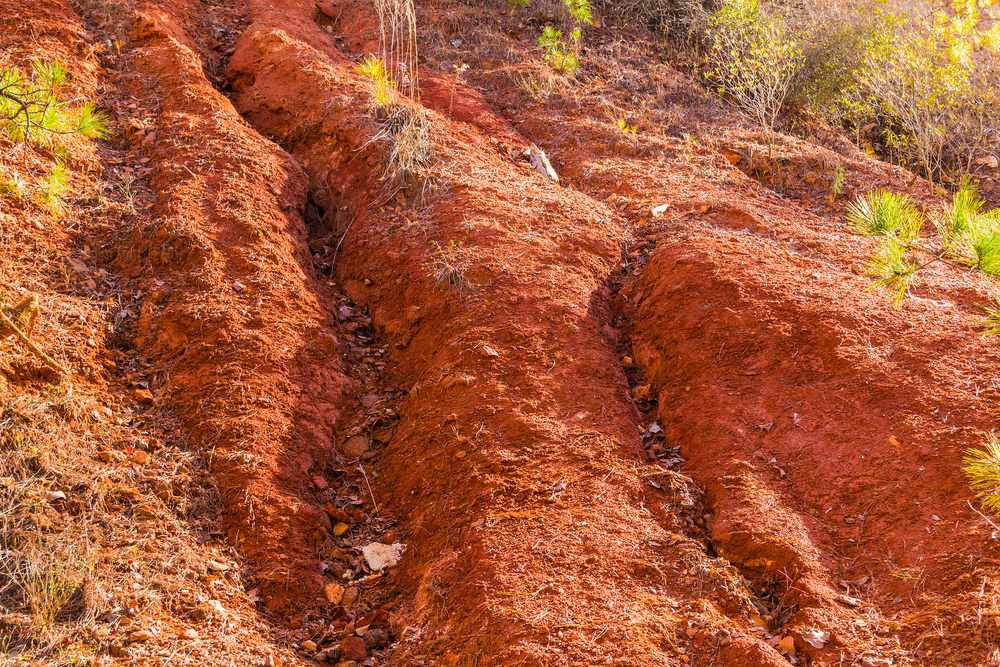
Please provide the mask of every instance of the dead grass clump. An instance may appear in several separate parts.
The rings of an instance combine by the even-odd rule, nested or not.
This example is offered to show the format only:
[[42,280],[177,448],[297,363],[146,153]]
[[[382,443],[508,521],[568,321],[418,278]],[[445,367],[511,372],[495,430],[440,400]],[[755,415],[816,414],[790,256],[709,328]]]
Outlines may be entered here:
[[386,167],[386,176],[392,179],[405,180],[423,175],[429,166],[431,155],[429,116],[424,109],[403,104],[390,108],[380,134],[386,139],[389,145],[389,151]]

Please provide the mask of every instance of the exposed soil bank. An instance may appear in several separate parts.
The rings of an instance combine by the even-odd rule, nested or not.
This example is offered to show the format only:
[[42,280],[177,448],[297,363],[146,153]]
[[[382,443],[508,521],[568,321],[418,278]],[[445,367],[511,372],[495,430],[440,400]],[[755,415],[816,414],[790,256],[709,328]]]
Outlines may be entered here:
[[[929,303],[904,320],[866,293],[835,288],[853,278],[819,262],[786,252],[778,243],[707,218],[692,218],[686,229],[662,233],[646,268],[628,289],[636,358],[649,372],[669,441],[680,445],[692,476],[707,487],[716,519],[711,536],[720,552],[759,580],[771,580],[783,589],[790,613],[786,630],[798,638],[799,649],[830,659],[843,652],[874,658],[947,660],[948,664],[979,664],[992,654],[993,621],[970,611],[991,604],[983,592],[995,574],[995,547],[967,504],[968,490],[958,468],[963,448],[979,444],[982,431],[992,426],[997,389],[970,382],[970,363],[996,378],[997,362],[977,356],[978,341],[959,317],[942,318]],[[815,627],[832,635],[821,652],[801,640]],[[923,610],[932,610],[941,626],[928,633]]]
[[[749,635],[751,608],[741,578],[723,562],[708,557],[699,543],[680,534],[680,500],[645,483],[636,415],[615,351],[604,282],[616,265],[625,228],[621,218],[586,196],[559,188],[497,150],[477,128],[432,115],[438,169],[426,199],[378,206],[381,146],[366,144],[376,129],[363,113],[368,91],[330,39],[311,22],[312,7],[261,9],[238,43],[230,64],[235,104],[256,127],[282,144],[304,163],[337,237],[346,233],[335,269],[352,296],[369,306],[398,358],[402,383],[411,387],[396,434],[387,452],[379,492],[387,493],[407,525],[403,580],[408,596],[396,619],[398,664],[480,661],[485,664],[657,664],[680,661],[687,654],[719,655],[730,664],[779,664],[779,653]],[[434,280],[443,262],[454,269],[450,282]]]
[[329,527],[329,518],[311,502],[310,470],[328,456],[335,428],[347,402],[348,381],[342,369],[322,292],[313,277],[302,214],[306,203],[306,176],[281,149],[254,132],[205,76],[204,64],[178,18],[150,3],[137,14],[131,42],[131,68],[122,83],[146,111],[147,125],[138,131],[135,150],[151,163],[150,187],[159,194],[150,225],[136,229],[129,244],[122,247],[117,265],[144,293],[135,342],[158,366],[163,381],[152,389],[183,421],[194,445],[207,452],[224,498],[229,538],[248,558],[266,603],[273,610],[287,610],[290,601],[320,595],[322,580],[312,543],[315,530]]

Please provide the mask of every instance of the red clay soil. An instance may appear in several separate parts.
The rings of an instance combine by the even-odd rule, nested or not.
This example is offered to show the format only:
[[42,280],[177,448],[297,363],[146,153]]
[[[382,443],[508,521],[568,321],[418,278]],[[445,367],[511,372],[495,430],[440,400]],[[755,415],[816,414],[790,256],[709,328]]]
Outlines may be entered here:
[[[707,555],[699,542],[681,535],[680,503],[643,482],[643,473],[657,470],[641,464],[637,419],[607,326],[609,293],[603,283],[618,261],[624,226],[622,218],[584,196],[549,183],[476,128],[432,115],[433,145],[441,163],[426,196],[409,207],[377,205],[382,147],[366,144],[376,130],[363,113],[368,89],[313,20],[311,2],[275,8],[260,2],[230,61],[235,104],[254,125],[290,150],[308,170],[335,236],[346,234],[336,262],[337,275],[355,299],[368,304],[400,363],[401,383],[411,387],[395,436],[385,456],[376,493],[387,493],[406,524],[402,606],[394,618],[396,664],[657,664],[718,659],[730,664],[782,664],[778,652],[752,636],[749,595],[736,571]],[[455,268],[450,285],[434,276],[444,262]]]
[[[943,204],[921,179],[847,149],[840,152],[784,137],[768,159],[764,143],[717,103],[693,93],[690,81],[656,62],[639,38],[624,44],[615,33],[593,32],[592,62],[574,96],[554,94],[547,102],[529,99],[500,55],[528,41],[524,23],[504,18],[478,23],[476,10],[439,2],[425,8],[424,24],[437,24],[428,59],[443,71],[458,60],[476,63],[474,85],[495,108],[507,110],[516,127],[547,150],[565,183],[609,202],[645,229],[653,224],[649,205],[670,204],[664,221],[646,234],[648,248],[633,252],[622,303],[636,357],[656,392],[668,443],[679,445],[688,462],[684,469],[709,492],[714,546],[755,582],[755,589],[774,589],[783,625],[768,630],[794,636],[798,657],[829,665],[849,657],[864,664],[982,664],[995,659],[997,550],[990,526],[969,506],[970,492],[960,468],[963,449],[983,443],[984,433],[995,428],[1000,371],[996,342],[978,337],[982,307],[996,292],[995,282],[941,263],[925,270],[902,309],[894,312],[885,293],[872,292],[862,270],[873,243],[850,234],[843,222],[844,200],[829,198],[833,169],[839,164],[848,176],[846,196],[880,187],[904,189],[935,211]],[[637,141],[623,140],[607,110],[628,104],[652,109]],[[820,650],[803,640],[814,629],[830,634]],[[661,110],[684,104],[683,119]],[[647,266],[638,258],[655,246]]]
[[[941,263],[925,269],[901,310],[870,289],[861,269],[872,242],[849,234],[842,222],[843,199],[828,198],[833,167],[849,171],[848,195],[882,185],[907,189],[926,206],[942,205],[925,182],[857,153],[784,138],[765,160],[759,135],[662,61],[651,35],[592,30],[582,78],[540,93],[530,64],[539,17],[444,1],[421,4],[424,99],[435,163],[427,180],[399,190],[382,178],[386,152],[354,62],[373,47],[377,24],[365,3],[251,0],[206,6],[194,0],[162,0],[136,10],[118,85],[143,121],[127,130],[134,162],[149,165],[153,221],[131,230],[114,265],[144,297],[133,342],[159,370],[152,391],[183,423],[193,445],[208,453],[221,489],[229,538],[251,565],[267,608],[284,616],[314,606],[335,573],[322,573],[317,547],[331,527],[312,486],[358,398],[332,324],[333,304],[314,274],[309,244],[328,247],[335,278],[370,314],[393,359],[391,383],[406,388],[398,425],[371,479],[371,496],[401,520],[399,575],[379,584],[391,594],[392,664],[577,665],[987,664],[997,656],[997,541],[971,506],[960,454],[995,426],[1000,384],[997,344],[977,337],[979,309],[996,285]],[[651,425],[636,407],[623,364],[649,382],[669,445],[678,445],[685,461],[679,471],[645,460],[641,434]],[[521,154],[533,142],[547,150],[563,180],[557,185],[535,172]],[[643,114],[637,138],[623,138],[616,122],[630,108]],[[338,619],[323,636],[358,642],[354,620]],[[475,65],[461,82],[454,73],[461,62]],[[307,231],[306,202],[317,211]]]
[[228,537],[248,559],[268,609],[289,612],[289,602],[320,597],[321,575],[313,543],[315,531],[329,528],[329,519],[311,500],[310,471],[330,455],[336,423],[347,405],[349,384],[338,360],[337,341],[329,325],[328,309],[312,272],[302,213],[307,199],[305,174],[285,153],[246,125],[226,98],[213,88],[181,20],[150,3],[137,12],[129,46],[130,67],[121,83],[146,113],[146,127],[133,128],[136,153],[151,164],[150,186],[158,195],[149,224],[136,229],[121,249],[117,268],[145,293],[134,342],[157,366],[163,381],[151,389],[183,420],[193,444],[208,453],[224,500]]

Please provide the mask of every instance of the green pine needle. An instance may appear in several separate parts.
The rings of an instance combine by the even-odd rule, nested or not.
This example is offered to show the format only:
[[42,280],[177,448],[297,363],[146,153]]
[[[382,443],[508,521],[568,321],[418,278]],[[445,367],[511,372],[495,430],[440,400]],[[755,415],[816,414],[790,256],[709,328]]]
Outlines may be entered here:
[[36,83],[56,94],[61,87],[67,80],[67,71],[64,65],[57,61],[49,61],[33,60],[32,67],[33,78]]
[[876,252],[869,261],[867,267],[867,273],[875,279],[874,285],[887,289],[893,297],[893,306],[898,307],[905,298],[913,276],[917,269],[917,265],[907,257],[906,248],[900,240],[893,236],[885,236]]
[[960,237],[967,232],[972,221],[981,214],[986,203],[968,178],[963,178],[958,191],[954,194],[952,204],[938,225],[941,235],[947,242]]
[[846,217],[848,225],[857,233],[869,236],[883,236],[892,235],[904,240],[912,240],[918,236],[924,222],[924,216],[908,196],[883,190],[878,190],[859,197],[848,206]]
[[77,120],[77,126],[76,131],[83,136],[94,139],[100,139],[106,137],[109,133],[108,125],[109,121],[107,115],[103,112],[99,110],[95,110],[94,105],[90,103],[85,103],[79,110]]
[[970,486],[976,493],[983,508],[995,514],[1000,514],[1000,439],[991,434],[988,438],[983,448],[971,448],[966,450],[963,462],[963,469],[969,481]]
[[984,324],[982,334],[983,338],[1000,335],[1000,298],[997,298],[992,305],[985,308]]
[[69,191],[69,175],[68,170],[63,162],[57,161],[48,177],[38,185],[38,196],[40,203],[48,209],[53,215],[58,216],[64,211],[64,195]]

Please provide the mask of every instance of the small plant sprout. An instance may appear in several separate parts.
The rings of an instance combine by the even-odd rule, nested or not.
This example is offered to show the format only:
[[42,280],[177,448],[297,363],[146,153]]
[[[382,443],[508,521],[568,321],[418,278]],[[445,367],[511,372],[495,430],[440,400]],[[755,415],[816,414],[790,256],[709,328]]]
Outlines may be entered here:
[[13,140],[37,144],[50,144],[53,138],[59,135],[79,134],[88,138],[102,138],[108,134],[108,121],[106,115],[88,102],[77,108],[62,99],[62,90],[68,78],[67,71],[61,63],[35,60],[28,75],[16,68],[0,68],[0,125],[7,136]]
[[1000,439],[990,433],[984,446],[980,448],[971,448],[966,450],[963,461],[963,469],[968,479],[970,486],[979,499],[981,506],[986,510],[994,514],[1000,514]]
[[0,177],[0,195],[2,195],[18,201],[24,200],[27,195],[28,187],[26,182],[22,176],[16,172]]
[[914,275],[922,267],[911,257],[925,221],[923,214],[907,196],[883,190],[879,190],[859,197],[849,205],[846,217],[848,225],[857,233],[880,238],[880,243],[866,266],[867,273],[875,280],[873,286],[883,287],[891,293],[895,307],[899,307],[905,298]]
[[432,265],[433,276],[437,282],[456,289],[461,289],[466,283],[462,262],[460,256],[463,245],[451,239],[446,246],[438,245]]
[[986,203],[968,178],[963,178],[950,206],[940,220],[938,225],[939,231],[944,239],[948,241],[959,238],[968,232],[972,220],[981,214]]
[[848,224],[854,232],[867,236],[879,236],[894,235],[905,240],[911,240],[917,236],[924,223],[924,216],[908,196],[883,190],[879,190],[859,197],[848,206],[846,217]]
[[906,248],[900,240],[892,236],[886,236],[867,264],[867,273],[876,280],[872,285],[885,288],[892,295],[894,307],[898,307],[906,297],[912,278],[919,267],[916,262],[908,257]]
[[572,19],[578,23],[584,25],[593,25],[592,9],[589,0],[563,0],[564,5]]
[[383,178],[397,184],[424,173],[429,163],[431,154],[430,131],[430,116],[419,104],[419,86],[417,62],[416,16],[412,0],[374,0],[379,23],[380,56],[368,55],[355,68],[355,72],[368,79],[371,85],[371,108],[380,128],[365,146],[381,141],[389,146]]
[[838,164],[834,169],[833,179],[831,184],[830,201],[832,202],[836,201],[843,193],[847,175],[843,166]]
[[1000,209],[986,210],[986,203],[968,179],[963,179],[959,188],[955,194],[951,205],[937,223],[944,247],[948,254],[956,260],[990,275],[1000,276]]
[[992,304],[986,307],[983,325],[982,336],[985,338],[1000,335],[1000,297],[997,297]]
[[563,32],[552,26],[546,26],[538,39],[539,45],[545,50],[545,62],[556,71],[571,77],[576,75],[581,68],[581,64],[578,54],[578,48],[582,33],[580,29],[576,28],[571,31],[568,41],[563,39]]
[[[985,202],[967,181],[963,181],[950,206],[935,223],[941,239],[940,248],[929,248],[922,241],[920,234],[925,220],[922,212],[906,195],[880,190],[859,197],[847,208],[846,221],[854,232],[880,238],[880,244],[868,263],[868,271],[875,279],[877,284],[888,288],[894,296],[894,304],[898,306],[905,297],[911,280],[918,271],[935,262],[958,262],[992,276],[1000,276],[1000,209],[985,210]],[[986,335],[995,335],[998,316],[996,310],[988,311]],[[921,264],[913,258],[923,254],[927,258]]]
[[371,98],[372,106],[378,109],[386,108],[393,102],[396,91],[396,84],[389,75],[384,60],[374,55],[368,55],[354,68],[355,72],[368,79],[371,87]]
[[69,173],[63,162],[57,161],[50,172],[49,176],[38,185],[37,194],[38,203],[48,209],[52,215],[57,216],[61,215],[65,206],[64,198],[69,189]]
[[588,26],[593,24],[592,10],[589,0],[562,0],[571,21],[576,24],[565,39],[562,31],[550,25],[545,26],[538,40],[539,45],[545,50],[545,62],[556,71],[571,77],[575,76],[581,68],[581,62],[579,54],[582,37],[582,26]]
[[621,133],[626,137],[631,136],[636,137],[638,128],[637,125],[629,123],[624,115],[617,118],[617,125]]

